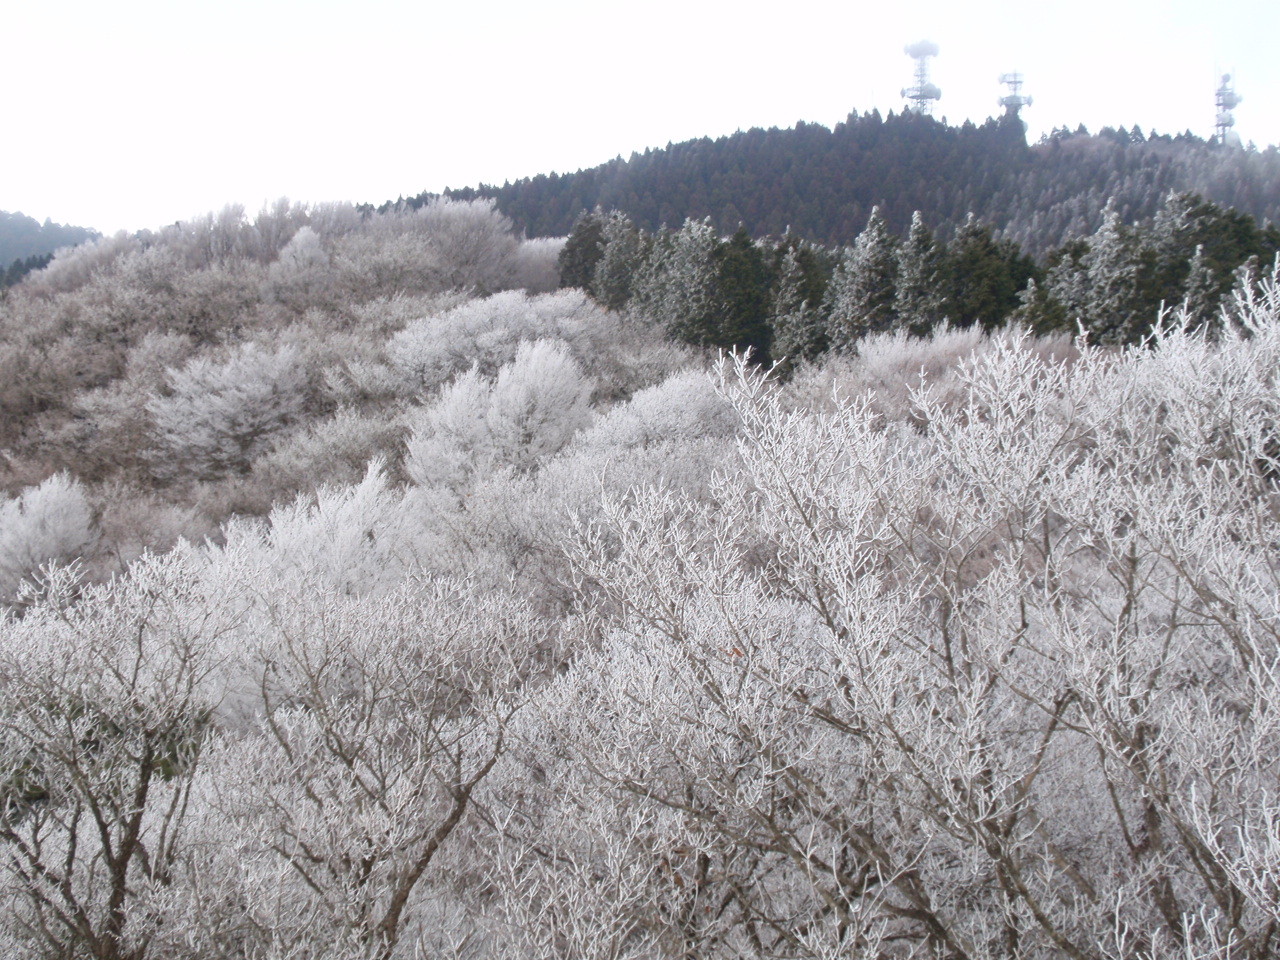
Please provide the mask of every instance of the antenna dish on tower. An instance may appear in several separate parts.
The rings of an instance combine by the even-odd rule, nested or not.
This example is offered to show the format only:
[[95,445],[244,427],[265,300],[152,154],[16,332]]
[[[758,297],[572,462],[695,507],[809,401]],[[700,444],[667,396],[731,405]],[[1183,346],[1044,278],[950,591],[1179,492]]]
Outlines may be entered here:
[[1017,118],[1021,109],[1025,106],[1031,106],[1034,100],[1029,96],[1023,97],[1020,92],[1023,82],[1022,74],[1016,72],[1000,74],[999,82],[1009,88],[1009,93],[998,100],[999,105],[1005,108],[1006,116]]
[[921,40],[904,46],[904,52],[916,61],[914,76],[915,82],[914,86],[902,89],[901,95],[911,102],[908,109],[917,114],[927,115],[931,113],[933,103],[941,98],[941,90],[929,80],[928,60],[940,52],[937,44],[927,40]]
[[1216,91],[1215,102],[1217,110],[1215,125],[1215,138],[1219,144],[1239,144],[1239,137],[1232,131],[1235,121],[1233,111],[1241,102],[1243,98],[1236,94],[1231,84],[1231,74],[1222,74],[1221,83]]

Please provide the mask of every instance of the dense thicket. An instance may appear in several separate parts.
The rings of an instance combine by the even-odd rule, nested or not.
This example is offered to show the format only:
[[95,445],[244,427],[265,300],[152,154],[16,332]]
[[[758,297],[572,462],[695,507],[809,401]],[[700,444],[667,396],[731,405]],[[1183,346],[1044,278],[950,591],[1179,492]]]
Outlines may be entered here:
[[709,218],[718,233],[731,234],[741,225],[755,238],[790,230],[817,243],[851,244],[876,206],[893,233],[905,232],[916,209],[946,238],[972,213],[1036,257],[1076,236],[1092,233],[1101,223],[1103,209],[1113,197],[1126,222],[1150,218],[1170,192],[1197,192],[1209,200],[1263,221],[1280,219],[1280,150],[1228,149],[1187,134],[1145,136],[1141,130],[1058,131],[1029,147],[1016,120],[955,127],[925,116],[874,113],[851,116],[832,129],[802,122],[790,129],[753,129],[713,140],[706,138],[652,149],[574,173],[541,175],[508,183],[446,192],[457,198],[489,197],[530,236],[563,236],[582,211],[599,207],[621,211],[646,230]]

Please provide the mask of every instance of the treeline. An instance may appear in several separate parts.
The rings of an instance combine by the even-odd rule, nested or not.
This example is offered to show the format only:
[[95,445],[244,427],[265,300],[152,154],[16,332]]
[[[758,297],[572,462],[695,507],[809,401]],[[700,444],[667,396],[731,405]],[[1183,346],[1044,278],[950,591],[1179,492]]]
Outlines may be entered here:
[[[954,126],[917,114],[853,114],[832,129],[802,122],[790,129],[753,129],[717,139],[704,138],[649,150],[574,173],[541,175],[504,184],[445,191],[455,198],[489,197],[530,236],[564,236],[584,209],[617,209],[646,231],[708,218],[718,233],[730,234],[742,225],[752,237],[782,234],[787,230],[826,245],[851,244],[876,206],[892,231],[905,232],[916,209],[943,237],[949,237],[972,213],[1035,256],[1096,229],[1111,198],[1125,221],[1151,218],[1170,191],[1196,193],[1262,221],[1280,219],[1280,154],[1273,146],[1262,150],[1224,148],[1191,135],[1148,135],[1139,129],[1058,131],[1029,147],[1020,122],[1004,120]],[[424,194],[407,201],[414,205],[430,198]]]
[[1213,321],[1224,296],[1237,284],[1247,284],[1280,253],[1280,230],[1191,194],[1174,194],[1148,221],[1127,225],[1116,202],[1107,205],[1097,231],[1058,247],[1040,264],[971,213],[948,240],[940,239],[916,210],[904,237],[897,235],[876,207],[851,247],[828,248],[790,234],[754,241],[744,228],[724,239],[709,220],[687,220],[679,230],[645,231],[622,211],[591,211],[578,219],[560,255],[561,285],[589,289],[599,301],[613,310],[628,310],[660,324],[673,338],[703,347],[752,349],[757,357],[812,361],[829,350],[849,353],[867,334],[902,329],[921,336],[945,321],[953,326],[992,329],[1014,320],[1041,334],[1082,327],[1099,343],[1137,342],[1149,332],[1163,305],[1183,305],[1196,322]]
[[0,287],[11,286],[28,273],[43,267],[57,249],[78,245],[99,235],[96,231],[85,228],[54,223],[47,219],[42,223],[24,214],[0,211]]

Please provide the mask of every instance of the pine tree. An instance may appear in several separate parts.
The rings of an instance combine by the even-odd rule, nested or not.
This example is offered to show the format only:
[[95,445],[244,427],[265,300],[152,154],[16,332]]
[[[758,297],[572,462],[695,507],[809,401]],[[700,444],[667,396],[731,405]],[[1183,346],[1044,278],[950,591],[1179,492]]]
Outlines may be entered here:
[[560,273],[560,287],[590,289],[597,264],[603,254],[603,238],[604,218],[600,208],[590,211],[585,211],[578,217],[558,258]]
[[924,335],[940,322],[944,314],[945,300],[942,288],[942,251],[924,222],[922,213],[918,209],[913,216],[907,240],[898,248],[896,290],[894,307],[898,324],[907,326],[913,334]]
[[1220,284],[1205,256],[1203,245],[1197,245],[1189,263],[1188,275],[1183,289],[1183,310],[1188,319],[1194,323],[1212,322],[1216,318],[1221,298]]
[[1046,285],[1038,284],[1034,277],[1029,279],[1025,288],[1019,292],[1019,307],[1009,316],[1009,323],[1018,324],[1038,336],[1044,336],[1058,331],[1071,329],[1066,312],[1061,303],[1049,293]]
[[828,292],[828,335],[832,349],[851,352],[862,337],[869,333],[890,329],[895,323],[895,290],[898,267],[896,251],[897,241],[890,233],[877,208],[873,208],[866,227],[846,253],[837,268]]
[[1084,322],[1098,342],[1107,343],[1133,342],[1143,334],[1153,318],[1144,316],[1139,307],[1137,243],[1131,232],[1122,222],[1115,203],[1111,201],[1105,209],[1102,223],[1089,242],[1089,249],[1082,261],[1087,279],[1087,290],[1083,307]]
[[745,230],[740,228],[729,241],[717,245],[714,252],[716,271],[715,301],[706,345],[737,350],[751,349],[754,359],[768,363],[770,346],[769,313],[769,278],[762,253]]
[[812,361],[827,351],[828,346],[825,322],[818,302],[809,298],[810,278],[802,258],[806,248],[800,247],[787,251],[783,257],[778,284],[772,300],[771,323],[773,330],[772,356],[776,361],[785,359],[793,363]]
[[698,345],[715,344],[717,337],[713,316],[717,271],[715,256],[718,240],[709,220],[687,219],[679,231],[668,233],[660,231],[649,245],[649,250],[633,280],[633,307],[661,326],[674,338]]
[[611,211],[605,219],[602,230],[602,254],[596,265],[590,289],[598,301],[613,310],[622,310],[631,298],[633,277],[638,267],[641,255],[641,239],[638,230],[627,215],[618,211]]
[[1029,278],[1035,275],[1035,267],[1010,240],[995,241],[991,227],[970,213],[949,246],[945,260],[944,273],[949,319],[958,326],[966,327],[978,324],[987,329],[992,329],[1002,324],[1019,305],[1018,294]]

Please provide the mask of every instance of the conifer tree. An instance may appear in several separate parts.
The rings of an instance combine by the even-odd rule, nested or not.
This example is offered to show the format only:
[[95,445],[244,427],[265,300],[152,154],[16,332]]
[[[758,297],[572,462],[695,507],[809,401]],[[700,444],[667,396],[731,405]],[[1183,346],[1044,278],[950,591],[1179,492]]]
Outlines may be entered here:
[[995,240],[991,227],[970,213],[948,248],[943,272],[948,301],[947,310],[950,320],[958,326],[966,327],[978,324],[991,330],[1002,323],[1019,305],[1018,292],[1036,272],[1034,265],[1010,240]]
[[1211,322],[1215,318],[1221,299],[1220,284],[1209,264],[1205,255],[1203,245],[1197,245],[1190,261],[1188,274],[1183,290],[1183,308],[1188,318],[1194,322]]
[[828,344],[825,324],[820,305],[816,298],[810,299],[811,279],[805,268],[804,254],[809,253],[808,259],[812,259],[812,252],[802,246],[785,251],[779,271],[779,280],[772,300],[771,323],[773,330],[772,356],[776,360],[789,360],[792,364],[814,360],[827,350]]
[[591,211],[584,211],[576,221],[558,258],[560,273],[560,287],[590,289],[597,264],[603,254],[603,238],[604,216],[598,207]]
[[907,326],[913,334],[924,335],[943,318],[945,299],[942,288],[942,251],[929,228],[925,225],[922,213],[918,209],[913,215],[908,237],[898,250],[897,262],[898,266],[894,308],[898,324]]
[[716,271],[715,301],[707,334],[707,345],[736,350],[751,349],[756,360],[767,362],[769,357],[770,337],[768,322],[769,302],[769,279],[762,253],[744,229],[740,228],[729,241],[717,245],[714,252]]
[[641,239],[638,230],[627,215],[619,211],[611,211],[604,220],[601,236],[602,253],[596,265],[591,284],[592,293],[598,301],[613,310],[621,310],[627,305],[632,293],[632,282],[641,254]]
[[846,253],[837,268],[828,292],[828,335],[832,349],[850,352],[865,334],[891,329],[895,321],[895,290],[898,267],[896,251],[897,242],[888,229],[877,208],[873,208],[866,227]]
[[1140,336],[1151,321],[1138,305],[1138,277],[1137,244],[1132,232],[1124,225],[1113,201],[1104,209],[1103,222],[1090,240],[1088,253],[1082,258],[1087,280],[1087,289],[1083,311],[1086,324],[1100,343],[1132,342]]
[[633,299],[635,307],[677,339],[699,345],[711,345],[717,341],[712,317],[717,276],[715,255],[719,243],[709,220],[687,219],[679,231],[657,234],[633,282]]

